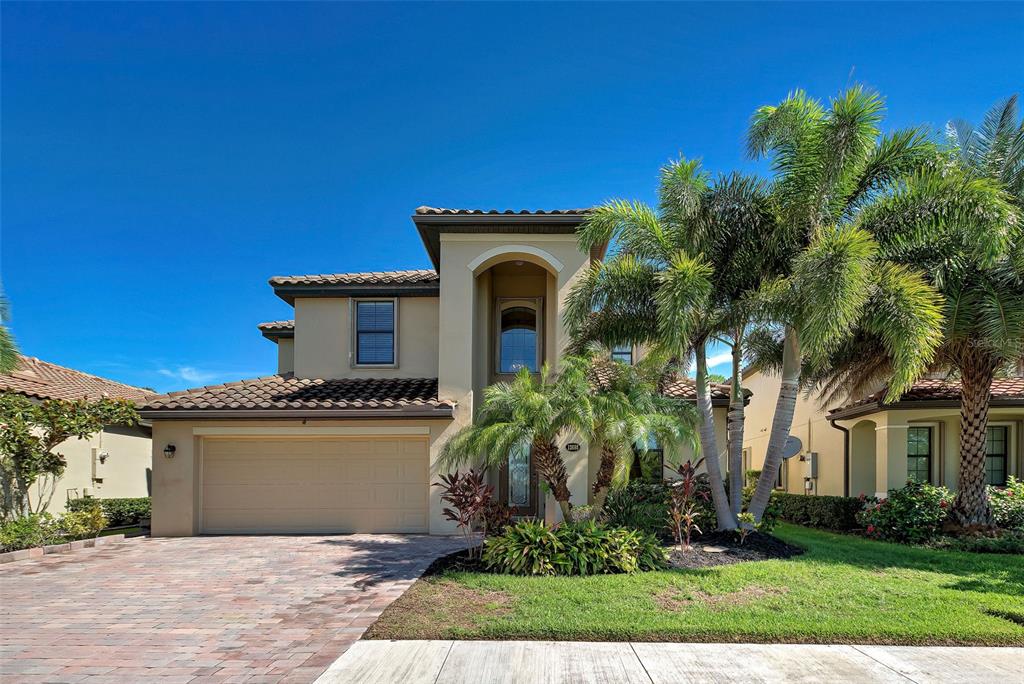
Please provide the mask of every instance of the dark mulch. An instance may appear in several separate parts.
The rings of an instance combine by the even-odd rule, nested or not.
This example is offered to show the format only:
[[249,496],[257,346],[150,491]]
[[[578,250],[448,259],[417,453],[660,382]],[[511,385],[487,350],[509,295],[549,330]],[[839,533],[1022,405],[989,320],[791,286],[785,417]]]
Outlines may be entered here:
[[[731,532],[717,532],[704,535],[692,543],[692,549],[681,552],[677,546],[672,547],[669,556],[669,563],[674,568],[684,569],[699,568],[753,561],[789,558],[804,553],[803,549],[789,544],[771,535],[753,531],[741,545],[736,535]],[[708,547],[722,550],[709,552]]]
[[[435,559],[427,569],[423,573],[422,577],[429,577],[442,575],[449,571],[460,572],[488,572],[481,559],[477,556],[470,559],[466,550],[461,550]],[[478,547],[475,552],[479,551]]]

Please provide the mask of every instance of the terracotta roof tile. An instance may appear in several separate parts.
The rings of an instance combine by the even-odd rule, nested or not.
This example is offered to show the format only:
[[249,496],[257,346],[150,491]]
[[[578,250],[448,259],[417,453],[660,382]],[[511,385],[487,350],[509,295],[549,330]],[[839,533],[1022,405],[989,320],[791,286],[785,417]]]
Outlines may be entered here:
[[544,210],[512,210],[508,209],[502,210],[494,209],[438,208],[426,206],[420,206],[415,209],[416,215],[537,215],[585,215],[591,210],[587,208]]
[[[926,379],[918,382],[906,393],[899,400],[903,402],[916,401],[959,401],[961,388],[960,383],[939,379]],[[992,381],[992,398],[997,400],[1002,399],[1024,399],[1024,377],[1015,377],[1011,378],[997,378]],[[887,390],[883,389],[859,400],[830,411],[832,413],[858,407],[882,402]]]
[[404,270],[371,272],[274,276],[269,281],[272,286],[287,285],[368,285],[418,284],[439,282],[439,275],[433,269],[417,269],[413,270]]
[[267,332],[294,331],[295,320],[280,320],[278,321],[274,321],[259,323],[257,327],[262,331]]
[[[696,388],[694,380],[688,377],[674,374],[665,378],[662,393],[666,396],[689,401],[696,401]],[[710,383],[710,399],[717,404],[728,403],[730,399],[730,384]],[[595,372],[597,377],[596,384],[603,385],[608,382],[615,366],[609,363],[596,367]]]
[[212,386],[202,387],[153,397],[139,409],[145,411],[289,409],[321,410],[358,409],[376,410],[385,409],[405,410],[412,409],[451,409],[455,404],[437,399],[437,378],[406,379],[398,378],[300,379],[289,373]]
[[72,400],[76,399],[123,398],[138,403],[157,395],[152,391],[110,380],[40,360],[34,357],[19,356],[18,366],[12,373],[0,375],[0,390],[15,392],[37,399],[55,399]]

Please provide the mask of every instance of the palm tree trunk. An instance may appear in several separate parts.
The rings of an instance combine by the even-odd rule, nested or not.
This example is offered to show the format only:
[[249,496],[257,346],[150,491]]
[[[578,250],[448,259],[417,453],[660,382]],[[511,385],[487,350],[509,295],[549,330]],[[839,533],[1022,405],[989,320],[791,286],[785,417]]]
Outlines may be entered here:
[[533,451],[536,461],[538,473],[544,480],[551,490],[553,496],[558,503],[565,521],[570,521],[571,506],[569,490],[567,484],[567,473],[564,462],[557,446],[553,441],[535,441]]
[[733,515],[738,517],[742,506],[742,491],[745,477],[742,455],[745,413],[744,406],[744,397],[742,387],[742,357],[741,336],[736,334],[732,351],[732,371],[730,395],[730,403],[727,420],[729,483],[729,499]]
[[769,502],[782,460],[782,451],[790,435],[798,391],[801,368],[801,356],[799,338],[796,330],[787,326],[785,330],[781,383],[764,464],[748,508],[758,524]]
[[962,389],[961,393],[960,460],[958,488],[952,512],[954,520],[963,527],[991,527],[993,522],[987,494],[985,473],[987,424],[994,365],[988,354],[971,351],[961,360],[960,367]]
[[593,487],[594,497],[592,507],[592,515],[595,519],[602,512],[613,478],[617,456],[613,448],[607,444],[603,444],[599,469],[597,472]]
[[705,341],[701,340],[695,347],[696,383],[697,404],[702,417],[700,429],[701,447],[707,473],[717,520],[717,530],[728,530],[737,528],[736,519],[731,510],[724,487],[714,427],[713,412],[708,387],[706,353]]

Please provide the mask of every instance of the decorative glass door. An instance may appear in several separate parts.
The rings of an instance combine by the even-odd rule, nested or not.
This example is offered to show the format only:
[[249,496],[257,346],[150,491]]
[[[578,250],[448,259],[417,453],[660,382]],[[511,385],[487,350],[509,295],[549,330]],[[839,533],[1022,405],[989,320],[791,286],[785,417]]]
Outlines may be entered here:
[[502,497],[515,516],[532,516],[537,514],[537,479],[532,457],[530,444],[526,443],[514,447],[510,453],[506,467],[502,469],[501,488]]

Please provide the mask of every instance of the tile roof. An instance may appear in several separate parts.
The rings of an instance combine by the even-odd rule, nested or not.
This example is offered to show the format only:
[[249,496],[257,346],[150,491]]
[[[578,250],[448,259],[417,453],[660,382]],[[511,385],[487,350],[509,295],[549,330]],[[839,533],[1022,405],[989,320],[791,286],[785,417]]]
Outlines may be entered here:
[[0,375],[0,390],[15,392],[37,399],[55,399],[72,400],[76,399],[123,398],[138,403],[157,395],[153,391],[117,382],[40,360],[34,357],[19,356],[18,366],[12,373]]
[[[959,382],[953,382],[941,379],[925,379],[915,383],[913,387],[901,397],[900,402],[931,401],[960,401],[961,386]],[[1024,400],[1024,377],[994,378],[992,385],[992,400]],[[830,413],[845,411],[859,407],[877,404],[882,405],[886,390],[885,388],[864,398],[834,409]]]
[[153,397],[140,408],[143,413],[155,411],[159,412],[220,410],[225,411],[266,410],[305,410],[311,412],[338,410],[350,411],[367,410],[373,411],[392,410],[399,414],[403,412],[449,414],[455,404],[437,399],[437,378],[406,379],[401,378],[299,379],[288,373],[181,391]]
[[[696,401],[696,387],[693,379],[685,376],[674,374],[664,378],[664,384],[661,392],[666,396],[689,401]],[[710,383],[710,399],[717,405],[727,404],[730,400],[730,384]],[[596,377],[596,382],[600,387],[611,380],[611,374],[615,367],[611,362],[597,366],[594,370]],[[749,390],[744,392],[749,396]]]
[[591,209],[584,208],[544,210],[476,209],[438,208],[426,206],[420,206],[414,211],[418,215],[540,215],[586,215]]
[[295,322],[294,320],[280,320],[278,321],[263,322],[258,324],[258,329],[264,332],[270,332],[293,331]]
[[439,282],[439,275],[432,269],[417,269],[389,271],[349,273],[273,276],[269,281],[272,286],[289,285],[384,285],[434,283]]

